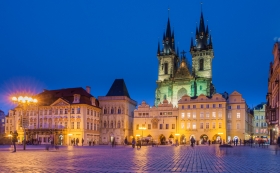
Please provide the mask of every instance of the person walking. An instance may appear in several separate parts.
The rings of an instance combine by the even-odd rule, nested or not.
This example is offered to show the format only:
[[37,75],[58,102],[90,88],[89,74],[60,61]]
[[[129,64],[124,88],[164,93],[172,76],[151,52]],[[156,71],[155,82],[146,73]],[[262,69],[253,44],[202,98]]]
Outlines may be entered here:
[[209,138],[208,143],[210,147],[210,145],[211,142]]
[[79,138],[76,138],[76,144],[78,147],[79,142]]
[[113,137],[111,143],[113,149],[114,146],[114,139],[116,138]]
[[124,143],[126,146],[128,141],[127,140],[127,136],[124,141]]
[[194,147],[195,140],[193,136],[191,138],[191,146]]
[[242,144],[242,140],[240,138],[240,146]]
[[133,138],[132,141],[132,148],[135,148],[135,138]]
[[82,137],[82,145],[83,147],[84,140]]
[[238,137],[235,142],[237,147],[238,144]]
[[14,151],[12,152],[16,152],[16,145],[18,134],[16,130],[15,130],[13,134],[12,135],[12,142],[14,147]]

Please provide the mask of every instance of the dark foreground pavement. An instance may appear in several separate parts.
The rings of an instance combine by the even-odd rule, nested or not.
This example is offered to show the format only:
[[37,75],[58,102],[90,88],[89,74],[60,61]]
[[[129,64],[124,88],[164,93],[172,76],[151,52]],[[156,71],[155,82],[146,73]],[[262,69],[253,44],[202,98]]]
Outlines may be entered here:
[[214,146],[197,146],[193,148],[186,146],[182,146],[176,147],[172,146],[144,147],[138,150],[134,149],[130,146],[118,146],[114,149],[107,146],[81,147],[62,147],[58,150],[45,151],[43,146],[28,146],[26,151],[22,151],[22,146],[18,146],[19,150],[15,153],[11,153],[7,146],[0,146],[0,172],[62,172],[210,172],[253,172],[274,172],[272,173],[280,172],[280,153],[275,151],[275,146],[270,146],[267,148],[253,148],[246,146],[239,146],[231,148],[221,148]]

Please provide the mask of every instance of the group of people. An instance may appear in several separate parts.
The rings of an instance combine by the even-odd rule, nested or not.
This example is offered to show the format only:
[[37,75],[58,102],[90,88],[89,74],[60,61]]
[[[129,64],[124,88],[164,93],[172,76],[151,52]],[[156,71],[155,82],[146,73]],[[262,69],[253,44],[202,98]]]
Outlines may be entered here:
[[237,137],[236,139],[234,139],[229,142],[231,146],[232,142],[234,146],[237,146],[238,145],[238,141],[240,145],[242,144],[242,140],[240,139],[239,141]]
[[[71,140],[71,145],[74,146],[78,146],[79,142],[79,138],[75,138],[77,139],[74,138],[72,139]],[[82,138],[82,146],[84,141]]]

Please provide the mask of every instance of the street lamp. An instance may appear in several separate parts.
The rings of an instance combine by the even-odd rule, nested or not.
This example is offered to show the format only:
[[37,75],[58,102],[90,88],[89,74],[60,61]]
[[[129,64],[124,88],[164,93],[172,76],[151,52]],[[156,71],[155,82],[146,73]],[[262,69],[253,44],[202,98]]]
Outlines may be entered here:
[[21,107],[23,108],[23,112],[21,116],[21,122],[22,120],[21,124],[24,130],[24,135],[23,146],[23,150],[27,149],[26,148],[26,134],[25,129],[28,127],[29,123],[29,118],[26,113],[27,106],[29,106],[37,104],[38,100],[31,97],[26,96],[22,97],[24,96],[14,97],[16,96],[12,97],[12,101],[20,107]]

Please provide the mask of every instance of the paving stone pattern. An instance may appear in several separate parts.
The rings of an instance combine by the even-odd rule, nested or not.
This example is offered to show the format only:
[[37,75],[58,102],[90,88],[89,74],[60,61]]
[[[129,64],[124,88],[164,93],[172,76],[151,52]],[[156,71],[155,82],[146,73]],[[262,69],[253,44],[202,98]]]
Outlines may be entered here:
[[56,151],[45,151],[43,147],[33,149],[28,146],[26,151],[19,150],[15,154],[0,147],[0,172],[48,172],[52,173],[57,172],[63,172],[67,173],[78,172],[206,172],[210,173],[215,172],[223,173],[234,172],[258,172],[273,173],[280,172],[280,152],[276,152],[275,146],[270,146],[266,148],[257,147],[253,148],[246,146],[239,146],[231,148],[220,148],[217,146],[214,145],[210,146],[196,146],[193,148],[189,146],[181,146],[177,147],[173,146],[143,147],[140,149],[134,149],[130,146],[118,146],[114,148],[107,146],[81,147],[63,147]]

